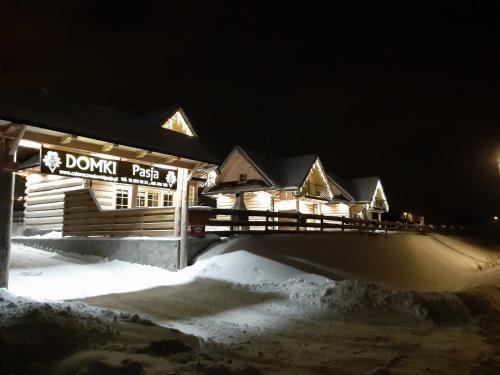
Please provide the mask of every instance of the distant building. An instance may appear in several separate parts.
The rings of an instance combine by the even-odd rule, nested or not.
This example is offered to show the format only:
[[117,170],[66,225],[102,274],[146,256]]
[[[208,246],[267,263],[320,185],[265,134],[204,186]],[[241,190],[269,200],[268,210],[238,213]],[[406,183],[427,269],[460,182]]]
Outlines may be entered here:
[[215,197],[219,208],[234,208],[254,210],[267,210],[279,212],[297,212],[372,219],[380,219],[381,214],[388,211],[389,207],[379,177],[359,178],[341,181],[337,178],[328,176],[318,155],[306,155],[291,157],[275,157],[259,153],[242,146],[235,146],[218,169],[218,175],[213,185],[204,189],[203,194]]

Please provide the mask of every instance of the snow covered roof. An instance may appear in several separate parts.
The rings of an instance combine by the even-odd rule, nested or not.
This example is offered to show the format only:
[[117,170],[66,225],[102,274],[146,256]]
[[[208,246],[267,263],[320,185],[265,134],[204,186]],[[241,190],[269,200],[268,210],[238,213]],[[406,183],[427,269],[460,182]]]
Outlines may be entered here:
[[329,174],[328,177],[329,182],[337,188],[348,201],[355,201],[355,199],[351,193],[347,189],[344,182],[339,177],[335,176]]
[[371,177],[361,177],[357,178],[343,179],[343,183],[351,194],[354,199],[358,202],[371,202],[375,193],[378,184],[381,178],[377,176],[373,176]]
[[273,188],[284,190],[296,190],[300,188],[306,178],[318,156],[313,154],[300,156],[288,157],[277,157],[257,152],[248,148],[236,145],[235,149],[241,152],[271,183]]
[[150,151],[158,152],[192,160],[216,164],[220,161],[200,140],[197,136],[190,136],[163,128],[160,124],[179,110],[192,130],[192,126],[180,106],[171,106],[164,110],[139,115],[120,111],[112,108],[99,106],[79,106],[74,103],[44,94],[19,94],[15,92],[0,90],[0,119],[80,136]]

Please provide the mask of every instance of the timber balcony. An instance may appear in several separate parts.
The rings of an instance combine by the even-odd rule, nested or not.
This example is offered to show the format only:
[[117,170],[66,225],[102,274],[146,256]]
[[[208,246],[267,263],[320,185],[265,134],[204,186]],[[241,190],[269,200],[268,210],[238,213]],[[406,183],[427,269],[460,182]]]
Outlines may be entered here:
[[115,237],[138,236],[172,236],[174,233],[174,226],[175,208],[138,208],[111,210],[102,210],[93,193],[90,189],[81,189],[78,190],[66,192],[64,200],[64,209],[63,232],[63,236],[111,236]]
[[314,198],[318,199],[327,200],[329,199],[329,195],[328,190],[325,186],[312,183],[308,182],[306,185],[304,192],[305,196],[310,198]]
[[385,210],[386,206],[386,201],[382,199],[375,199],[375,201],[373,207],[374,209]]

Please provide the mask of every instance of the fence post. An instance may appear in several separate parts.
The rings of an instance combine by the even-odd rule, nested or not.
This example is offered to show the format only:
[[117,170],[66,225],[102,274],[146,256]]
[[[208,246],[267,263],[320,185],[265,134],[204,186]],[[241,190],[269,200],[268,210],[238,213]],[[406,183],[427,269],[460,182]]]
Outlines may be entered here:
[[387,227],[387,221],[384,222],[384,226],[385,234],[389,233],[388,232]]
[[324,230],[323,226],[324,222],[324,216],[322,213],[321,217],[321,221],[320,222],[321,226],[320,231],[323,231]]
[[344,225],[345,221],[345,217],[343,215],[341,218],[341,232],[344,232],[344,228],[345,224]]
[[301,212],[297,213],[296,224],[296,230],[299,231],[300,231],[300,213]]
[[265,231],[268,232],[269,228],[268,230],[269,219],[269,215],[267,214],[266,213],[265,222],[266,220]]

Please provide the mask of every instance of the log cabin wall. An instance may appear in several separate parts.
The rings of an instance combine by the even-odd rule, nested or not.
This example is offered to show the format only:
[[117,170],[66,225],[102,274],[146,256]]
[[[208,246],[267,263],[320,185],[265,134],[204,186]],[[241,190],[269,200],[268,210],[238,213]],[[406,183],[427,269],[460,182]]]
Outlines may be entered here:
[[[236,200],[235,194],[218,194],[216,200],[217,204],[217,208],[226,209],[231,209],[234,207]],[[230,216],[226,215],[217,215],[217,219],[224,220],[230,220]]]
[[336,204],[323,204],[321,208],[322,210],[322,214],[327,215],[333,216],[337,216],[341,217],[344,216],[347,218],[351,217],[350,216],[350,212],[348,204],[338,203]]
[[66,192],[80,189],[84,187],[85,183],[84,179],[49,175],[32,174],[27,177],[25,195],[25,228],[31,230],[62,230],[63,222],[64,197]]
[[107,210],[115,208],[115,191],[116,187],[121,185],[109,182],[96,180],[87,180],[85,187],[89,187],[92,189],[97,200],[102,209]]
[[365,204],[355,204],[350,207],[350,217],[353,218],[366,218],[365,212],[367,207],[367,205]]
[[248,161],[245,157],[238,152],[233,154],[228,161],[221,170],[220,182],[240,181],[240,175],[242,174],[246,175],[246,180],[264,180],[262,174],[253,167]]

